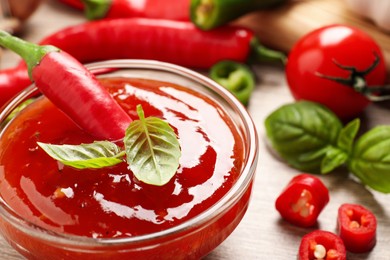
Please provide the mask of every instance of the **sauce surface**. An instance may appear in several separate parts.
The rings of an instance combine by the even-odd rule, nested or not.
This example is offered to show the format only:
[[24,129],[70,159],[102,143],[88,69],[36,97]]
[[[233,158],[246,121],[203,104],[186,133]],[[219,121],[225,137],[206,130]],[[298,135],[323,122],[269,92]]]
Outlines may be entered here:
[[178,172],[169,183],[161,187],[144,184],[135,178],[125,162],[113,167],[90,170],[79,170],[62,165],[48,156],[43,150],[38,147],[37,142],[57,144],[69,144],[92,143],[94,139],[79,128],[50,102],[46,98],[41,98],[22,111],[7,128],[0,140],[0,193],[5,202],[21,216],[38,225],[55,231],[96,238],[129,237],[160,231],[179,224],[199,214],[214,204],[230,189],[242,169],[243,153],[242,140],[232,123],[221,107],[202,95],[171,83],[141,79],[108,78],[100,80],[133,119],[137,119],[136,112],[136,105],[141,103],[146,116],[155,116],[167,120],[177,133],[182,151]]

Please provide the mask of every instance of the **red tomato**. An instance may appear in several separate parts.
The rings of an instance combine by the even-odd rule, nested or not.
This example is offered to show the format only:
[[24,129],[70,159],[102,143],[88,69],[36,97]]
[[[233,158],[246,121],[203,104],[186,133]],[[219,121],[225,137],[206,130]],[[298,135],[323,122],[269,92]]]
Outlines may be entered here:
[[364,207],[360,205],[352,204],[344,204],[339,207],[338,213],[338,228],[340,237],[342,238],[346,247],[348,251],[355,253],[362,253],[370,251],[374,247],[376,243],[376,233],[377,223],[375,215],[370,211]]
[[325,185],[316,177],[309,174],[301,174],[294,177],[276,200],[275,206],[283,218],[287,221],[295,225],[303,227],[309,227],[315,225],[318,217],[322,210],[327,204],[329,201],[329,192]]
[[346,251],[345,247],[341,238],[335,234],[327,231],[320,230],[316,230],[306,235],[302,238],[299,249],[298,260],[326,259],[327,260],[346,260]]
[[[341,119],[350,119],[359,115],[370,102],[367,98],[346,84],[361,83],[360,78],[364,79],[368,86],[379,86],[385,84],[386,72],[383,55],[381,49],[371,37],[359,29],[343,25],[330,25],[313,31],[300,39],[292,49],[289,55],[286,67],[286,76],[289,87],[294,98],[298,100],[304,99],[324,104],[337,114]],[[333,79],[329,79],[329,77],[347,80],[345,84],[340,83]],[[378,65],[374,64],[378,58]]]

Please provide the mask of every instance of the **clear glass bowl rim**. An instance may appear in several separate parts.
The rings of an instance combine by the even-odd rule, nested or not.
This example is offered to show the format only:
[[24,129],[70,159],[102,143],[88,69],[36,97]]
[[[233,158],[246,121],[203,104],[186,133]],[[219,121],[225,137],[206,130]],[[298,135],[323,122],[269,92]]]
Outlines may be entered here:
[[[258,159],[258,138],[255,126],[252,119],[243,105],[230,93],[226,89],[207,77],[193,70],[180,66],[169,63],[151,60],[122,59],[118,60],[109,60],[91,63],[84,65],[91,71],[102,69],[118,68],[119,69],[144,69],[161,71],[175,74],[194,81],[213,91],[231,106],[241,119],[244,124],[245,130],[247,137],[246,143],[249,148],[246,155],[245,165],[239,178],[230,190],[215,204],[200,214],[174,227],[161,231],[149,234],[131,237],[121,238],[93,238],[61,233],[48,230],[38,226],[20,217],[0,198],[0,216],[13,225],[30,235],[46,240],[53,241],[54,238],[57,243],[72,244],[76,244],[80,246],[91,246],[96,247],[114,245],[121,245],[131,243],[140,243],[150,241],[172,235],[194,228],[199,227],[226,211],[247,191],[254,177]],[[4,121],[14,108],[23,100],[32,94],[37,92],[37,87],[33,84],[22,91],[5,106],[0,113],[0,123]],[[3,129],[0,129],[0,137],[2,134]]]

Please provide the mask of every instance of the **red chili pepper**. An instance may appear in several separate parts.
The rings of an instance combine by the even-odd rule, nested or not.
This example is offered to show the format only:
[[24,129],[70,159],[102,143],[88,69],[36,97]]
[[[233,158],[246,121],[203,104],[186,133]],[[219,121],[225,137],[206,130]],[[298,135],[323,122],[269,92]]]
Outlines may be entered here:
[[83,5],[82,0],[58,0],[61,2],[76,9],[83,10],[84,8],[84,3]]
[[18,66],[0,71],[0,108],[15,95],[31,84],[31,80],[29,78],[27,73],[27,69],[25,63],[20,63]]
[[117,103],[105,88],[101,86],[93,74],[86,69],[81,63],[68,54],[52,46],[40,46],[26,42],[3,31],[0,31],[0,45],[14,51],[18,54],[26,61],[30,76],[34,81],[41,92],[85,131],[95,136],[100,139],[116,140],[121,138],[125,135],[125,131],[132,120]]
[[148,0],[144,1],[140,5],[140,1],[118,0],[112,0],[109,9],[104,18],[111,18],[134,17],[157,18],[185,21],[189,21],[189,17],[190,1],[188,0]]
[[341,238],[335,234],[327,231],[320,230],[316,230],[307,234],[302,238],[299,249],[298,258],[300,260],[313,260],[317,259],[332,260],[346,260],[346,251],[345,247]]
[[[140,18],[118,19],[95,21],[69,27],[57,32],[41,41],[41,44],[48,44],[53,45],[68,53],[83,63],[102,60],[126,58],[135,59],[153,59],[172,63],[188,67],[207,69],[216,63],[223,60],[231,60],[239,62],[244,62],[248,59],[251,52],[259,59],[266,57],[270,53],[275,53],[258,44],[253,32],[245,28],[232,26],[222,27],[208,32],[197,29],[191,22],[186,22]],[[15,71],[0,71],[0,93],[6,88],[10,90],[2,96],[2,100],[8,100],[29,84],[12,85],[14,77],[18,76]],[[29,81],[27,74],[20,81]],[[7,79],[2,82],[2,78]]]
[[136,0],[59,0],[62,2],[74,8],[84,10],[88,19],[94,20],[106,18],[121,18],[134,17],[167,19],[171,20],[186,21],[190,21],[190,0]]
[[276,201],[275,206],[283,218],[287,221],[295,225],[303,227],[309,227],[315,225],[318,217],[322,210],[327,204],[329,201],[329,192],[325,185],[316,177],[309,174],[301,174],[296,176],[289,182],[287,186],[279,196]]
[[50,44],[58,47],[69,53],[80,61],[85,62],[108,59],[119,58],[150,59],[164,61],[184,66],[207,69],[222,59],[228,59],[241,62],[245,62],[249,55],[251,42],[254,38],[253,32],[245,28],[229,26],[210,32],[205,32],[198,29],[190,22],[185,22],[155,19],[137,18],[118,19],[90,22],[66,28],[44,39],[40,44]]
[[364,207],[360,205],[352,204],[344,204],[339,207],[338,214],[338,231],[340,236],[344,242],[347,250],[354,253],[362,253],[370,251],[374,247],[376,243],[376,233],[377,223],[375,215],[371,211]]

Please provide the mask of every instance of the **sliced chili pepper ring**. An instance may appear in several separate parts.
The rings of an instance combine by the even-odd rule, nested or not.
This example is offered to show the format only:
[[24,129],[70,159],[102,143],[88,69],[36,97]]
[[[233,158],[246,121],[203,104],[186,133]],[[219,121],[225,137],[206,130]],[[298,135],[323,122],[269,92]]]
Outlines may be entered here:
[[319,178],[309,174],[300,174],[293,178],[276,200],[275,205],[276,208],[285,220],[297,226],[306,227],[314,226],[316,224],[318,216],[329,201],[329,191]]
[[318,260],[322,259],[331,260],[342,260],[346,259],[346,252],[344,244],[341,238],[335,234],[331,232],[322,230],[316,230],[307,234],[302,238],[299,249],[298,258],[300,260]]
[[245,64],[239,63],[232,61],[222,61],[217,63],[211,68],[210,73],[210,77],[231,92],[242,104],[246,105],[249,103],[250,97],[255,87],[255,78],[254,74]]
[[346,247],[348,251],[355,253],[362,253],[370,251],[374,247],[376,243],[376,237],[377,221],[375,215],[371,211],[364,207],[360,205],[354,204],[343,204],[339,207],[338,214],[338,231],[340,236],[343,240]]

